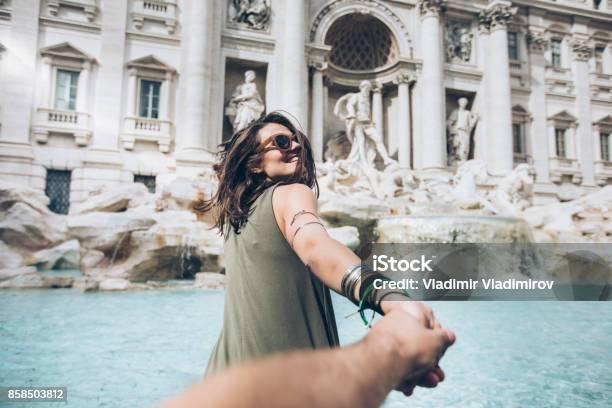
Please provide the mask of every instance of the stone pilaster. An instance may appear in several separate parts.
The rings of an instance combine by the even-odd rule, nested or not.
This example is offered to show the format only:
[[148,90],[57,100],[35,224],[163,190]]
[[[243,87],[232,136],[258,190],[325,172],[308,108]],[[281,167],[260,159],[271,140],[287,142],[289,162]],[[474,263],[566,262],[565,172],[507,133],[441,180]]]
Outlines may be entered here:
[[544,54],[548,46],[549,42],[543,28],[534,28],[528,32],[527,37],[530,65],[530,74],[531,92],[529,98],[529,111],[533,118],[530,129],[529,135],[532,148],[532,156],[536,174],[536,182],[547,183],[550,181],[549,172],[549,157],[553,155],[549,150],[548,136],[547,131],[546,93],[545,84],[546,62]]
[[446,163],[445,106],[443,76],[442,39],[440,20],[440,14],[443,10],[446,2],[439,0],[419,0],[419,7],[421,18],[421,33],[423,64],[421,81],[423,85],[421,94],[422,104],[423,127],[421,131],[423,137],[420,145],[422,154],[421,163],[422,169],[442,169],[446,167]]
[[486,85],[488,89],[487,95],[489,99],[487,113],[490,117],[487,121],[487,136],[488,140],[487,167],[490,173],[494,175],[503,175],[513,169],[512,122],[511,92],[507,35],[507,25],[517,11],[516,7],[512,7],[510,2],[501,0],[495,0],[484,10],[479,15],[481,30],[489,31],[489,42],[487,60],[485,66]]
[[593,120],[592,115],[589,64],[589,60],[593,52],[593,46],[589,41],[587,35],[575,33],[571,39],[570,44],[572,51],[572,69],[576,92],[576,109],[578,120],[578,126],[576,130],[574,143],[575,149],[575,156],[579,161],[582,174],[582,184],[588,186],[595,186],[594,167],[594,160],[595,156],[592,129],[592,124]]
[[35,99],[35,88],[37,84],[34,80],[37,76],[36,67],[39,46],[38,41],[39,13],[40,5],[38,0],[12,1],[12,8],[10,25],[10,33],[2,38],[0,86],[0,179],[22,184],[44,190],[44,182],[45,172],[42,167],[33,165],[34,154],[30,142],[30,129],[32,121],[32,104]]

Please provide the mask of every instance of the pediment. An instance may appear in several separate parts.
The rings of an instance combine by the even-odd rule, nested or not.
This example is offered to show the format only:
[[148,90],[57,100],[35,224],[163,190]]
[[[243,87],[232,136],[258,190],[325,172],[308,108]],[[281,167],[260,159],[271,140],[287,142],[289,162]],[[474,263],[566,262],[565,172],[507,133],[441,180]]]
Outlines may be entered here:
[[144,57],[143,57],[127,62],[126,65],[129,68],[135,68],[150,69],[168,72],[176,72],[175,68],[171,66],[159,59],[153,55],[149,55]]
[[46,56],[74,59],[94,62],[95,58],[77,47],[73,45],[68,42],[64,42],[59,44],[43,48],[40,51],[41,55]]
[[607,127],[612,127],[612,115],[608,115],[604,117],[593,123],[595,124],[595,125]]
[[562,122],[576,122],[577,118],[570,113],[564,110],[548,118],[551,120]]
[[512,111],[513,113],[524,114],[528,114],[529,112],[524,108],[520,105],[515,105],[514,107],[513,105]]

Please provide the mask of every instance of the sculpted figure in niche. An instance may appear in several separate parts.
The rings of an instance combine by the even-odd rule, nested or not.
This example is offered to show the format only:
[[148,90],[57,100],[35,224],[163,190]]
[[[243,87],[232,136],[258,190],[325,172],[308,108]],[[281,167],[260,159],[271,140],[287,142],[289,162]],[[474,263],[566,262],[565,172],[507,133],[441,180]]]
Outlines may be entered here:
[[233,126],[234,133],[243,129],[255,120],[261,116],[265,109],[265,106],[254,82],[256,75],[252,69],[245,72],[245,79],[244,83],[238,85],[234,91],[225,111]]
[[257,30],[263,30],[267,29],[271,13],[271,8],[268,0],[232,0],[230,3],[230,20],[242,24]]
[[452,112],[447,121],[447,127],[450,136],[449,145],[449,162],[459,164],[467,161],[469,154],[470,140],[470,136],[478,120],[478,116],[467,109],[468,99],[463,97],[458,100],[459,107]]

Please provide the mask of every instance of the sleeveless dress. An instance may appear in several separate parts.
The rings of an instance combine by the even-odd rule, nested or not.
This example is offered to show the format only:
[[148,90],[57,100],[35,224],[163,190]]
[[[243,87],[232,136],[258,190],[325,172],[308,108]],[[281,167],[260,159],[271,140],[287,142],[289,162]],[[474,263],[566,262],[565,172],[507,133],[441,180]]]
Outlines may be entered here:
[[274,216],[272,205],[272,193],[279,183],[266,188],[253,204],[254,209],[238,235],[231,228],[224,243],[224,256],[226,268],[226,283],[223,328],[210,357],[205,376],[228,367],[261,356],[273,353],[298,349],[313,349],[335,347],[339,342],[332,303],[329,290],[300,260],[282,234]]

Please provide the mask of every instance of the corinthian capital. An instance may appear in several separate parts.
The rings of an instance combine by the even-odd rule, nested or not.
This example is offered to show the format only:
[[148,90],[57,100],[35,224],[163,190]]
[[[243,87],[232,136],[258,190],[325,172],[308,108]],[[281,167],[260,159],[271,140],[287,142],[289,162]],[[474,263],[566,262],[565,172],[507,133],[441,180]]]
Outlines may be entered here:
[[572,55],[575,60],[582,61],[588,61],[592,55],[593,49],[593,45],[585,38],[571,38],[570,43],[572,50]]
[[415,76],[411,73],[407,71],[402,71],[397,74],[393,81],[396,84],[410,84],[416,82],[416,80]]
[[549,44],[549,40],[545,32],[541,31],[530,30],[527,35],[527,42],[529,46],[530,51],[534,53],[538,53],[540,54],[545,52]]
[[500,29],[507,29],[508,24],[516,13],[518,9],[517,7],[513,7],[510,2],[502,0],[494,1],[484,10],[480,12],[478,17],[479,19],[481,31],[484,31]]
[[446,5],[446,0],[419,0],[419,3],[418,3],[421,16],[438,16],[445,9]]

